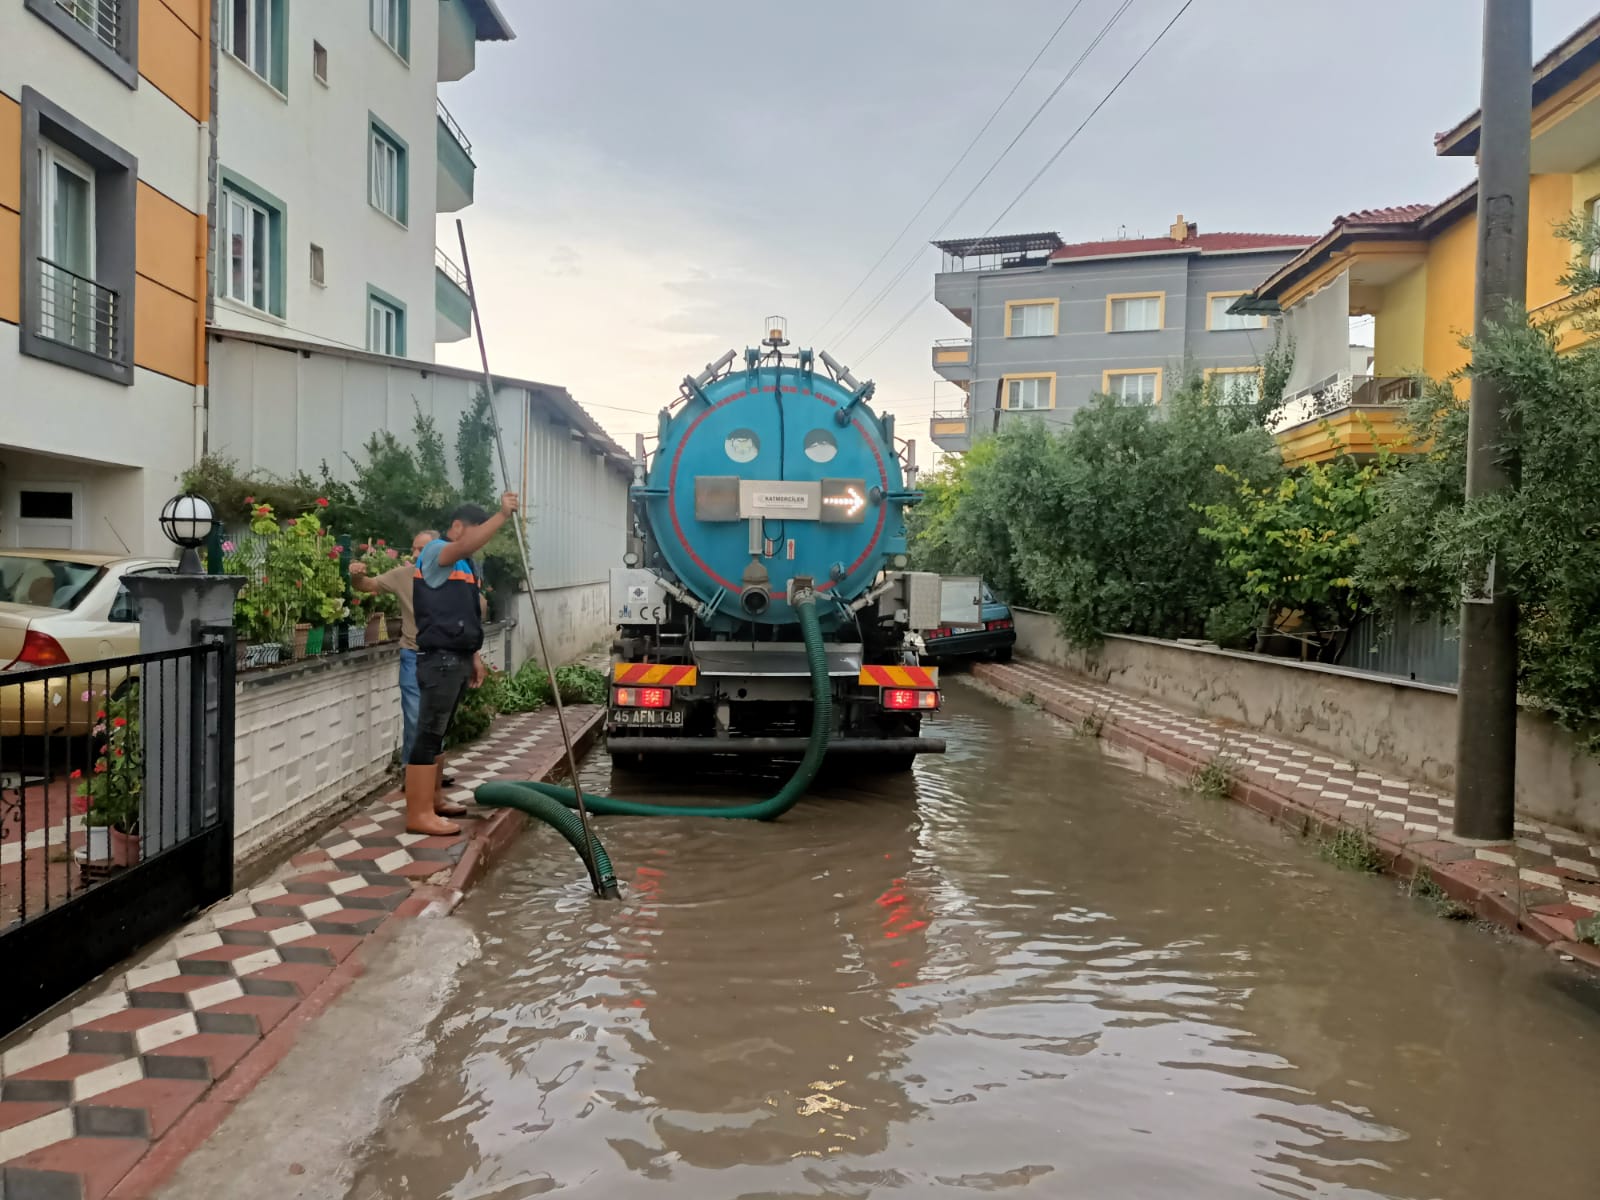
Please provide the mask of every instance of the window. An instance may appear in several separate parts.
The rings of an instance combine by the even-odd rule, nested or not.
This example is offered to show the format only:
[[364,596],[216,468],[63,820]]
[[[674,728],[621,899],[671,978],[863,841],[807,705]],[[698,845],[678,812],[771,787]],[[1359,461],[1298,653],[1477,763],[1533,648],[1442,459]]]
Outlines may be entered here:
[[377,122],[374,117],[370,126],[369,147],[369,202],[374,207],[402,224],[407,221],[407,151],[404,143]]
[[371,30],[402,59],[409,59],[409,0],[369,0]]
[[1210,398],[1213,403],[1224,405],[1247,405],[1256,403],[1261,396],[1262,382],[1262,369],[1252,366],[1239,368],[1214,368],[1207,371],[1206,376]]
[[368,302],[368,331],[367,348],[376,353],[397,357],[405,356],[405,305],[373,289],[369,289]]
[[1227,310],[1236,301],[1246,293],[1242,292],[1208,293],[1207,329],[1211,331],[1220,331],[1264,328],[1266,324],[1266,317],[1258,315],[1229,314]]
[[1059,301],[1052,300],[1007,302],[1005,311],[1006,317],[1006,338],[1054,336],[1057,332]]
[[1008,376],[1003,379],[1003,408],[1009,411],[1033,411],[1054,408],[1054,375],[1034,376]]
[[284,0],[223,0],[223,49],[261,78],[281,92],[287,90],[283,50],[285,41]]
[[41,302],[39,332],[46,337],[93,353],[103,320],[112,314],[101,311],[110,305],[96,297],[95,222],[95,173],[86,163],[57,146],[46,142],[39,147],[41,191]]
[[283,205],[259,188],[224,170],[219,202],[218,296],[279,318],[286,317],[284,298],[285,226]]
[[328,54],[326,48],[319,42],[314,41],[312,50],[313,56],[313,74],[315,79],[324,84],[328,84]]
[[26,0],[24,6],[93,58],[131,89],[138,87],[137,48],[138,3],[134,0]]
[[[109,622],[124,623],[138,622],[138,606],[126,585],[119,585],[107,618]],[[171,568],[150,568],[130,573],[138,575],[170,575],[176,572]]]
[[1104,373],[1102,389],[1105,393],[1114,397],[1123,405],[1134,406],[1152,405],[1159,401],[1161,373],[1159,369],[1139,369],[1135,370],[1109,370]]
[[319,286],[325,286],[325,257],[323,247],[316,244],[310,244],[310,277],[312,282]]
[[22,89],[21,352],[124,384],[133,382],[133,345],[137,160],[27,86]]
[[1107,297],[1107,332],[1151,331],[1163,329],[1164,323],[1164,293],[1148,293],[1122,296],[1116,295]]
[[[1591,229],[1600,237],[1600,196],[1588,203]],[[1590,255],[1590,269],[1600,273],[1600,245]]]

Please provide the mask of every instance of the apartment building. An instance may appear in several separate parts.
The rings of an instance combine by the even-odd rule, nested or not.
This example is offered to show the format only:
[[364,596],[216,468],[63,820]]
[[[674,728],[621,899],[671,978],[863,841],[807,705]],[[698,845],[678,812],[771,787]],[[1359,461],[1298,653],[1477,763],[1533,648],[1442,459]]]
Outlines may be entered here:
[[471,144],[440,96],[440,85],[462,80],[474,70],[479,42],[510,40],[515,34],[492,0],[325,0],[316,4],[281,0],[228,0],[219,12],[216,255],[214,324],[217,329],[298,339],[431,363],[436,343],[470,336],[470,311],[460,269],[435,243],[436,215],[460,211],[472,203],[475,172]]
[[0,410],[0,547],[89,548],[142,553],[169,549],[155,522],[201,437],[206,373],[204,340],[209,147],[212,113],[209,5],[190,0],[0,0]]
[[1096,394],[1109,393],[1130,404],[1159,404],[1170,373],[1202,371],[1224,396],[1254,394],[1259,385],[1259,359],[1273,339],[1265,316],[1230,314],[1233,303],[1316,239],[1308,236],[1253,233],[1204,233],[1180,214],[1165,236],[1065,244],[1055,232],[936,242],[945,259],[935,279],[935,299],[968,328],[965,336],[940,341],[931,349],[934,372],[966,393],[961,408],[936,412],[929,429],[934,443],[950,453],[964,450],[1018,414],[1065,423]]

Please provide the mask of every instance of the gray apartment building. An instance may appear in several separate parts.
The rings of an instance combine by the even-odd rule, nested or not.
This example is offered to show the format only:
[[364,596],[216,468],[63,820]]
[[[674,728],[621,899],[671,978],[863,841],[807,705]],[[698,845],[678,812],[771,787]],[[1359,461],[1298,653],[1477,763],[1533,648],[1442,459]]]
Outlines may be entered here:
[[935,299],[968,327],[968,336],[936,342],[931,354],[934,371],[967,393],[962,409],[934,413],[930,431],[933,442],[947,452],[961,452],[1009,419],[1038,418],[1065,423],[1097,393],[1110,393],[1131,404],[1159,404],[1170,372],[1203,371],[1224,396],[1254,394],[1259,385],[1259,361],[1273,339],[1265,317],[1230,315],[1226,309],[1316,239],[1309,236],[1248,233],[1202,233],[1180,214],[1166,236],[1068,244],[1052,233],[936,242],[945,257],[935,280]]

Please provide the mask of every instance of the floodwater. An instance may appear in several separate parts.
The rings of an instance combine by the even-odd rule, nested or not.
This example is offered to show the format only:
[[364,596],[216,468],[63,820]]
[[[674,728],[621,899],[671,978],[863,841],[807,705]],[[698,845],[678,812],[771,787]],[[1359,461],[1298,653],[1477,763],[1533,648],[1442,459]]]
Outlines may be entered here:
[[[1342,873],[1252,814],[1150,777],[1034,711],[1009,708],[958,684],[939,723],[951,753],[920,762],[914,776],[836,783],[775,824],[610,817],[599,826],[629,892],[620,905],[590,899],[574,855],[551,831],[531,830],[461,909],[484,945],[431,1034],[437,1052],[419,1080],[396,1095],[382,1135],[361,1148],[351,1198],[515,1200],[555,1193],[619,1200],[789,1200],[801,1197],[958,1197],[1019,1194],[1054,1198],[1219,1200],[1260,1196],[1538,1200],[1600,1194],[1600,993],[1541,952],[1473,927],[1443,921],[1387,881]],[[600,754],[585,767],[589,788],[613,786]]]

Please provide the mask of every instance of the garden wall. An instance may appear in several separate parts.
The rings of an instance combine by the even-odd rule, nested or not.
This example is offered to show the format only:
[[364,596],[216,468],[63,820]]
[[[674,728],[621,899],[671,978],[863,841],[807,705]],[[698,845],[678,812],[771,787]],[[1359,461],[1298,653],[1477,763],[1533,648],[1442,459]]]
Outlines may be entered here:
[[[239,676],[235,725],[235,859],[241,861],[288,842],[332,812],[372,791],[387,778],[400,744],[402,726],[398,687],[398,644],[391,643]],[[509,664],[513,627],[498,622],[487,626],[483,656],[486,664],[504,670]]]
[[[1449,789],[1455,784],[1456,689],[1321,664],[1311,664],[1146,637],[1110,636],[1096,649],[1069,644],[1052,614],[1014,608],[1019,653],[1187,711],[1285,737],[1387,773]],[[1524,709],[1519,716],[1517,802],[1521,814],[1600,835],[1600,764],[1576,746],[1571,736],[1541,714]]]

